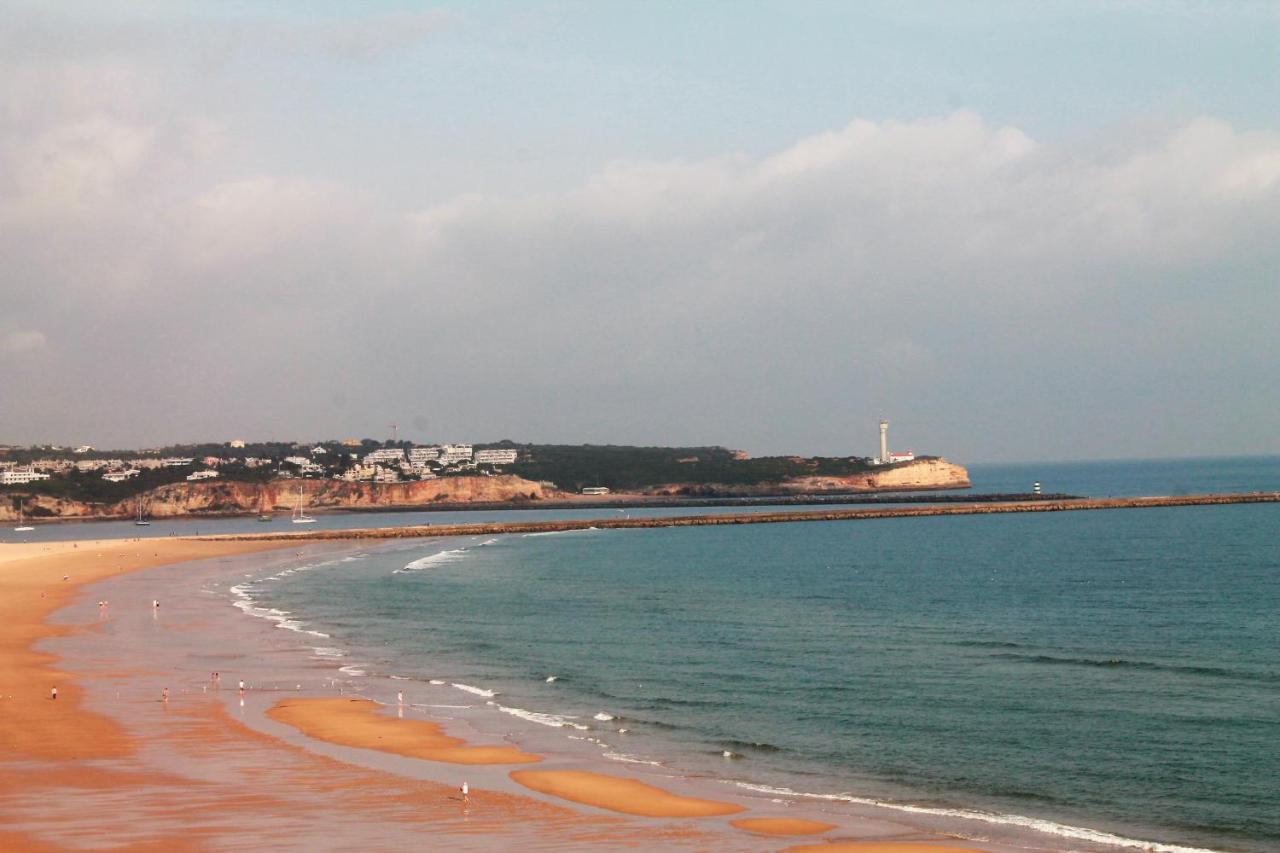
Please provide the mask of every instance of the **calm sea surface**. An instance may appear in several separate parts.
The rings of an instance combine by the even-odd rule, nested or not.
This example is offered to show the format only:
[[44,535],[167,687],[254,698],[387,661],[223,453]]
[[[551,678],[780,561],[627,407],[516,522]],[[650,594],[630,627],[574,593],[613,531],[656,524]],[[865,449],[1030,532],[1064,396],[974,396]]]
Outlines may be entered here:
[[[1143,510],[570,533],[506,537],[380,555],[256,586],[259,602],[289,611],[386,672],[455,681],[499,692],[498,703],[607,731],[611,754],[768,788],[885,799],[942,808],[987,810],[1182,845],[1249,851],[1280,848],[1280,505],[1244,505]],[[1280,489],[1280,459],[974,467],[978,490],[1023,489],[1036,478],[1049,490],[1095,495]]]

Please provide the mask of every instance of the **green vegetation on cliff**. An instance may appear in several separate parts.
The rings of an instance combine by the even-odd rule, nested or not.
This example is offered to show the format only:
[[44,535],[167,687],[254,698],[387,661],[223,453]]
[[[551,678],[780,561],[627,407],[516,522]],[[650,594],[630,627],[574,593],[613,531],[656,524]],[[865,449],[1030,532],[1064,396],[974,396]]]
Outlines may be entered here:
[[666,484],[685,483],[692,485],[715,484],[746,486],[783,481],[790,478],[812,476],[842,476],[867,472],[873,468],[869,460],[859,457],[774,457],[748,458],[722,447],[646,447],[603,445],[557,445],[504,443],[491,447],[509,447],[519,451],[517,463],[506,467],[507,472],[532,480],[553,482],[562,489],[576,491],[587,486],[605,486],[615,490],[633,490]]

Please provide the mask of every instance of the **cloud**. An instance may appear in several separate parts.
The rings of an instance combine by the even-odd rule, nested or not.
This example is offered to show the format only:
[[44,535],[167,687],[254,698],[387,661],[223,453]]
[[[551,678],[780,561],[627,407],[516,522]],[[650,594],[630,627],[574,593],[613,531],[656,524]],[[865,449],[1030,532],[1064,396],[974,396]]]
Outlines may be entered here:
[[[1280,137],[1206,118],[1139,134],[1116,131],[1070,142],[1040,141],[966,111],[919,121],[856,121],[764,154],[604,164],[577,184],[536,194],[470,193],[440,202],[409,206],[370,185],[310,172],[293,159],[241,158],[264,147],[248,125],[176,102],[152,70],[112,63],[105,96],[84,85],[93,68],[8,76],[0,122],[0,249],[11,272],[2,286],[8,321],[71,342],[20,417],[31,441],[47,423],[124,398],[120,423],[82,421],[124,443],[225,434],[361,433],[374,424],[420,416],[435,438],[503,435],[560,440],[719,441],[759,451],[848,451],[848,424],[887,415],[919,423],[912,447],[960,453],[1069,456],[1044,444],[1059,438],[1033,419],[1080,424],[1074,441],[1100,434],[1086,413],[1102,409],[1141,448],[1153,400],[1168,409],[1189,396],[1171,377],[1195,383],[1200,403],[1229,406],[1233,387],[1265,386],[1280,352],[1260,319],[1280,310],[1272,269],[1280,258]],[[342,49],[357,55],[397,44],[366,32]],[[43,348],[44,337],[6,338],[6,350]],[[140,423],[165,424],[173,435],[140,434]],[[1189,427],[1168,437],[1170,447],[1195,440]],[[981,429],[964,421],[972,407],[982,407]],[[133,389],[166,388],[162,399]]]
[[38,330],[21,330],[7,333],[0,337],[0,352],[8,354],[15,354],[45,349],[47,342],[46,336]]

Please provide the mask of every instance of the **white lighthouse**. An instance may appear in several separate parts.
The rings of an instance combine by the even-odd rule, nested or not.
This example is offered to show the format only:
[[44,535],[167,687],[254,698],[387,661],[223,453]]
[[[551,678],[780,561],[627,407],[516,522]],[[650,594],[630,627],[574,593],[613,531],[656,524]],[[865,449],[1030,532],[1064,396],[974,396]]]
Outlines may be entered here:
[[880,451],[878,459],[878,464],[884,465],[889,463],[890,459],[888,450],[887,435],[888,424],[887,420],[882,419],[879,421],[880,441]]

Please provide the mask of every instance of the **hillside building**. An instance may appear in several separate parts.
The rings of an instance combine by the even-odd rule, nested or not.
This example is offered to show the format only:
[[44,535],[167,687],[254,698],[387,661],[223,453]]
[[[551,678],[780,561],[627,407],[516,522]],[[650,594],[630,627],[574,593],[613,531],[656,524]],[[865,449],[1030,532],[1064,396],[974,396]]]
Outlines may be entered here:
[[0,472],[0,485],[7,485],[26,484],[37,481],[50,479],[50,475],[38,472],[33,469],[29,468],[27,469],[13,470],[8,470]]
[[482,449],[474,453],[474,462],[478,464],[501,465],[513,464],[517,458],[518,452],[513,449]]

